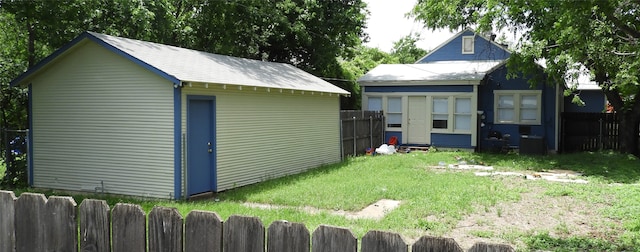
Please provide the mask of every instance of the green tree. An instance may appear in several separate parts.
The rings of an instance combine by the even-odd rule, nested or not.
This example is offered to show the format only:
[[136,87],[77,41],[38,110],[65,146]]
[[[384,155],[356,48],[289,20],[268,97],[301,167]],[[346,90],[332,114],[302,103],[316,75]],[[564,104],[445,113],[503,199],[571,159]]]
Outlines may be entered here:
[[397,58],[397,62],[401,64],[410,64],[415,63],[419,59],[427,54],[427,50],[422,49],[417,47],[416,43],[421,39],[419,33],[412,33],[394,42],[394,46],[391,52],[391,56]]
[[214,53],[261,60],[289,63],[315,75],[322,77],[354,94],[341,100],[342,109],[358,107],[357,85],[352,81],[343,81],[348,73],[342,67],[337,58],[350,58],[365,36],[366,4],[359,0],[139,0],[0,0],[0,51],[1,123],[3,128],[26,128],[26,91],[9,87],[9,82],[30,67],[83,32],[90,31],[184,47]]
[[533,62],[542,59],[546,60],[546,71],[550,77],[560,79],[569,77],[583,66],[587,68],[621,118],[620,127],[620,137],[621,151],[638,155],[638,139],[640,119],[640,61],[637,56],[640,51],[640,27],[639,2],[626,0],[567,0],[559,1],[537,0],[419,0],[411,13],[415,18],[424,22],[425,27],[457,29],[465,27],[476,27],[479,32],[495,29],[509,29],[513,32],[523,34],[508,64],[515,70],[530,72],[534,67]]

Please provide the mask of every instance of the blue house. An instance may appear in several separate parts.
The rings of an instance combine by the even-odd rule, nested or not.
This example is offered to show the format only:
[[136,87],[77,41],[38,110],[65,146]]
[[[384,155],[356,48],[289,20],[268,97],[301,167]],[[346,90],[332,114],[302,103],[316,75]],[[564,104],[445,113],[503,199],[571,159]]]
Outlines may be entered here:
[[382,64],[373,69],[360,78],[358,82],[362,88],[362,109],[383,110],[386,117],[386,138],[396,137],[400,144],[434,146],[441,148],[476,150],[486,150],[506,147],[533,150],[537,153],[554,152],[558,149],[559,115],[563,105],[562,86],[541,82],[531,87],[528,78],[522,76],[507,78],[506,60],[510,57],[510,52],[506,47],[469,29],[457,34],[413,64]]

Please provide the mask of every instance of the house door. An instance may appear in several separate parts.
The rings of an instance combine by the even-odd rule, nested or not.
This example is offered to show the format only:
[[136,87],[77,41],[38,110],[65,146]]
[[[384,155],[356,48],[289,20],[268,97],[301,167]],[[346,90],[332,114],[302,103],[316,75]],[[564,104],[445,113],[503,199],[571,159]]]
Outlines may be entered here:
[[408,115],[407,138],[407,142],[410,144],[427,144],[429,139],[428,138],[427,122],[426,118],[427,110],[427,106],[426,97],[422,96],[408,96]]
[[216,158],[215,131],[215,97],[188,97],[187,128],[187,182],[187,196],[216,190],[216,171],[215,162]]

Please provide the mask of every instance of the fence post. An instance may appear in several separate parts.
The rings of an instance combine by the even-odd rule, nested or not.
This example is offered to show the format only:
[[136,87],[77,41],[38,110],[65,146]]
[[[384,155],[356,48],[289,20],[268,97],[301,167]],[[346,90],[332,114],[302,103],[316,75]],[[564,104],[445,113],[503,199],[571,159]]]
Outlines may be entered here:
[[149,243],[149,252],[182,252],[183,222],[182,217],[176,208],[171,208],[157,206],[153,208],[149,214],[149,225],[148,229]]
[[370,142],[369,146],[370,148],[374,148],[373,143],[373,119],[371,115],[369,117],[369,132]]
[[268,230],[267,251],[270,252],[309,252],[310,244],[310,234],[304,224],[298,223],[293,223],[286,221],[275,221],[269,226]]
[[222,252],[222,236],[223,224],[218,214],[214,212],[199,211],[195,210],[189,213],[186,217],[185,224],[185,252],[205,251],[216,252]]
[[223,231],[223,252],[264,252],[265,231],[261,220],[255,217],[248,217],[236,215],[232,215],[224,222]]
[[353,156],[357,156],[357,140],[358,142],[357,133],[357,121],[355,115],[353,118]]
[[344,161],[345,159],[344,142],[343,125],[344,121],[341,116],[340,119],[340,145],[341,161]]
[[46,203],[45,222],[45,238],[47,245],[47,251],[64,251],[73,252],[78,250],[78,226],[76,220],[76,203],[71,197],[51,196]]
[[361,250],[369,252],[408,252],[408,246],[399,234],[387,232],[373,230],[366,233],[362,240]]
[[16,199],[15,194],[11,191],[4,191],[0,190],[0,251],[14,252],[16,240],[15,239],[15,203]]
[[146,251],[146,220],[145,213],[139,205],[123,203],[119,203],[112,209],[112,245],[113,251],[123,251],[142,252]]
[[326,225],[321,225],[313,232],[312,239],[312,247],[311,251],[316,252],[357,252],[357,239],[349,229],[328,226]]
[[603,120],[601,117],[599,120],[599,128],[598,139],[599,137],[598,146],[598,150],[602,150],[604,146],[603,145]]
[[15,218],[16,252],[22,252],[45,251],[45,228],[43,228],[45,221],[46,202],[47,200],[43,194],[27,193],[22,193],[15,203]]
[[86,199],[82,201],[79,209],[80,219],[80,251],[97,252],[110,252],[111,250],[110,220],[109,215],[110,212],[108,204],[102,200]]
[[429,236],[423,236],[412,245],[412,252],[431,252],[429,251],[463,252],[462,248],[456,243],[454,239],[450,238],[437,237]]

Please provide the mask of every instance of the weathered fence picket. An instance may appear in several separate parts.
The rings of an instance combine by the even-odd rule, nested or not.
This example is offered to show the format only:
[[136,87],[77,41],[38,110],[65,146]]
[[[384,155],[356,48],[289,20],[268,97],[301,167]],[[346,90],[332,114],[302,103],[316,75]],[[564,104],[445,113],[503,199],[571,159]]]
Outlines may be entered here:
[[146,252],[146,220],[145,213],[140,206],[132,204],[119,203],[115,205],[112,211],[112,243],[113,251]]
[[514,252],[515,250],[510,246],[502,244],[489,244],[482,242],[478,242],[473,245],[468,251],[469,252]]
[[[146,214],[139,205],[118,203],[111,210],[105,201],[88,199],[83,201],[78,208],[73,198],[52,196],[47,200],[42,194],[24,193],[17,199],[11,191],[0,191],[0,252],[63,251],[78,251],[78,245],[81,252],[98,252],[121,251],[145,252],[148,244],[149,251],[186,252],[204,251],[250,252],[299,252],[358,252],[358,240],[349,229],[324,225],[320,225],[311,235],[304,224],[284,221],[276,221],[269,225],[265,239],[265,227],[259,218],[233,215],[223,222],[216,212],[191,211],[184,219],[176,208],[154,207],[148,215],[148,230]],[[365,234],[361,241],[361,252],[407,252],[409,246],[399,234],[373,230]],[[444,251],[464,251],[452,238],[423,236],[411,246],[411,252]],[[489,244],[478,242],[468,252],[510,252],[514,249],[507,245]]]
[[45,238],[47,251],[55,251],[76,252],[78,251],[77,230],[78,226],[76,220],[76,202],[70,197],[51,196],[46,202],[45,221]]
[[43,194],[23,193],[17,200],[15,203],[15,218],[16,252],[22,252],[45,251],[45,228],[42,227],[45,225],[46,198]]
[[412,246],[412,252],[463,252],[463,249],[456,243],[454,239],[441,237],[423,236]]
[[408,252],[408,246],[399,234],[381,231],[372,230],[365,234],[362,239],[361,244],[362,251],[373,252]]
[[174,208],[160,207],[156,205],[149,214],[149,252],[182,252],[183,220],[179,212]]
[[268,239],[267,242],[267,252],[309,252],[310,246],[310,234],[306,227],[300,223],[295,223],[279,220],[281,221],[275,221],[269,226],[267,234]]
[[16,198],[14,193],[9,191],[0,191],[0,251],[14,252],[15,236],[15,202]]
[[259,218],[235,215],[231,215],[223,225],[223,252],[264,252],[265,244],[265,235],[264,226]]
[[110,223],[110,210],[108,204],[104,201],[100,200],[86,199],[81,204],[79,208],[80,216],[80,251],[85,252],[111,252],[110,242],[111,240],[110,231],[111,230]]
[[199,211],[191,211],[187,216],[185,220],[185,252],[207,251],[212,252],[222,252],[222,235],[223,226],[222,221],[218,214],[213,212]]
[[312,252],[352,252],[357,251],[357,239],[349,229],[324,225],[320,225],[313,233],[312,238]]

